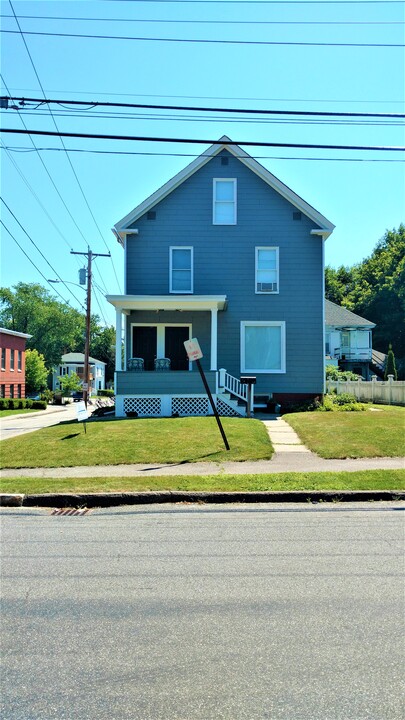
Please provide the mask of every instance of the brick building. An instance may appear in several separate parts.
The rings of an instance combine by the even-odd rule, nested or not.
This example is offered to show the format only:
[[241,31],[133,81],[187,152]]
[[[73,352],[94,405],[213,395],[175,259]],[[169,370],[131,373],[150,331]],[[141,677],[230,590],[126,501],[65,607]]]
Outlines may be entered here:
[[0,397],[25,398],[25,352],[26,340],[32,337],[31,335],[0,328],[0,356],[1,360],[0,377]]

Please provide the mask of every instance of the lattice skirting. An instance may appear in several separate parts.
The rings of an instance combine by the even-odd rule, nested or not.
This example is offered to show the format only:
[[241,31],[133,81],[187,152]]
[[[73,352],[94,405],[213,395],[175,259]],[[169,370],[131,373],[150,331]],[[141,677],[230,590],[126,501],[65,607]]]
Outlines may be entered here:
[[[173,415],[188,416],[205,416],[213,414],[211,406],[207,397],[202,395],[196,396],[176,396],[165,395],[161,396],[155,396],[121,397],[121,403],[118,398],[116,399],[117,415],[125,416],[128,413],[135,413],[140,417],[169,417]],[[218,397],[213,397],[220,415],[227,416],[236,417],[240,415],[235,409]],[[121,405],[123,412],[118,411]]]

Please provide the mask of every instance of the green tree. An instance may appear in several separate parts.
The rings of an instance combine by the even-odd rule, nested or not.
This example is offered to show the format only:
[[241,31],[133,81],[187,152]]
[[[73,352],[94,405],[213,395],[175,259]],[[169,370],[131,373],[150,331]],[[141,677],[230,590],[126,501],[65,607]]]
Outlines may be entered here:
[[74,371],[68,375],[61,376],[58,378],[62,392],[63,396],[70,396],[71,392],[79,391],[82,387],[80,378]]
[[395,381],[397,378],[397,373],[395,359],[391,343],[390,342],[388,351],[385,371],[384,375],[384,379],[387,380],[389,375],[393,375]]
[[46,367],[44,357],[35,349],[31,350],[27,348],[25,355],[25,370],[26,392],[31,393],[44,390],[47,386],[48,371]]
[[95,329],[91,337],[90,354],[93,357],[106,363],[105,374],[106,381],[113,381],[115,368],[115,343],[116,334],[115,329],[112,325],[108,327]]
[[84,343],[85,325],[85,316],[77,310],[56,300],[48,291],[38,284],[18,283],[13,289],[5,288],[0,288],[0,325],[8,329],[31,334],[32,338],[27,341],[27,348],[37,350],[44,357],[46,366],[49,370],[55,365],[59,364],[62,354],[69,351],[80,350]]

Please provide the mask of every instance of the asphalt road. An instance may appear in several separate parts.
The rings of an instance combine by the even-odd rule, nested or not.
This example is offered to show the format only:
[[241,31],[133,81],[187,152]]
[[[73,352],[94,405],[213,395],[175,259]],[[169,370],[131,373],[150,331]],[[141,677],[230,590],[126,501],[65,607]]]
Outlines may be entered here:
[[55,425],[63,421],[75,420],[77,417],[77,403],[70,403],[64,406],[48,406],[47,411],[40,411],[17,416],[9,416],[4,418],[0,418],[0,441],[35,431],[41,429]]
[[54,516],[42,509],[7,509],[2,512],[2,669],[1,678],[2,717],[6,720],[333,720],[402,720],[404,585],[404,504],[290,506],[153,506],[98,510],[83,516]]

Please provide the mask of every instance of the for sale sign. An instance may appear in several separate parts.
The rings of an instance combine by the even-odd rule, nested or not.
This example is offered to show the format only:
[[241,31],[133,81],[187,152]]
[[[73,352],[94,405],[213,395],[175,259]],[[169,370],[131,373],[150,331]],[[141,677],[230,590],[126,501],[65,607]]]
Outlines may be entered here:
[[202,352],[197,339],[193,337],[192,339],[185,341],[184,344],[188,357],[190,361],[194,361],[202,358],[203,356]]

